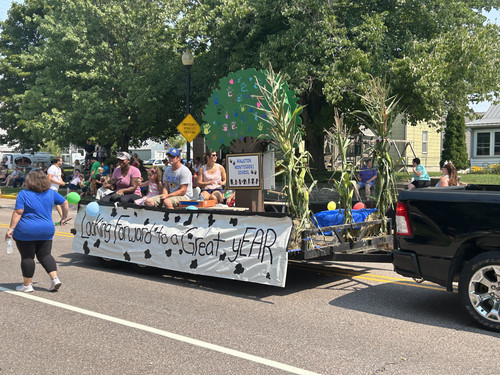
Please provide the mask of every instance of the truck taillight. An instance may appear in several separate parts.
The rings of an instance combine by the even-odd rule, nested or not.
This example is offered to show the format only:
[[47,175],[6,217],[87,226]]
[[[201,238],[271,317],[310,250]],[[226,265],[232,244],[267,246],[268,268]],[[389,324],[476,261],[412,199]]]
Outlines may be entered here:
[[408,213],[408,209],[404,203],[399,202],[397,203],[396,218],[396,227],[397,235],[402,236],[412,236],[412,232]]

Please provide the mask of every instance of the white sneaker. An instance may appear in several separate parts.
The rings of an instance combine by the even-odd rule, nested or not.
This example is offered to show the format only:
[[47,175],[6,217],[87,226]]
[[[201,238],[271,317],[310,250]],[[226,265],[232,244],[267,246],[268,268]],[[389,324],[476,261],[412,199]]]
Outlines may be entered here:
[[48,290],[51,291],[57,291],[60,287],[62,284],[60,280],[56,277],[57,278],[52,279],[51,284]]
[[31,284],[27,286],[23,285],[18,286],[15,288],[17,292],[18,291],[28,293],[34,292],[34,288],[33,288],[32,284]]

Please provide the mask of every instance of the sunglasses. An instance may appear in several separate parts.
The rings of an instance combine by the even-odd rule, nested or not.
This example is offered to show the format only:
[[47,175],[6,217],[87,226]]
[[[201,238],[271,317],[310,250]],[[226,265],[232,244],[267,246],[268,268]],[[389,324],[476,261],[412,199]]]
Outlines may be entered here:
[[211,157],[217,157],[217,154],[211,154]]

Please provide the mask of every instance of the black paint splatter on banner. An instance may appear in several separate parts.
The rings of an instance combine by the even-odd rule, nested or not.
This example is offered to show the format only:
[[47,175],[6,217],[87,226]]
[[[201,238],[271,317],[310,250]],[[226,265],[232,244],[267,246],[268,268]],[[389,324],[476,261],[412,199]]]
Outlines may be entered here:
[[182,224],[185,226],[187,226],[191,224],[192,222],[193,216],[192,212],[189,216],[188,220],[187,220]]
[[134,216],[137,217],[138,215],[136,211],[134,211]]
[[179,254],[182,255],[183,254],[183,250],[181,249],[179,249]]
[[168,222],[169,220],[169,213],[165,213],[163,219],[163,221]]
[[152,256],[149,249],[147,249],[144,253],[145,260],[146,259],[150,259]]
[[229,222],[229,224],[233,225],[234,227],[237,226],[238,222],[238,219],[236,218],[231,218]]
[[128,252],[125,252],[123,255],[125,260],[128,261],[132,260],[131,259],[130,254],[129,256]]
[[176,224],[177,223],[181,220],[181,217],[180,216],[176,216],[174,220]]
[[188,238],[190,241],[193,237],[193,234],[192,233],[188,233]]
[[112,211],[110,215],[112,217],[116,217],[117,215],[117,211],[115,207],[114,208],[113,206]]
[[168,249],[165,251],[165,255],[168,257],[170,257],[172,254],[172,249]]
[[192,269],[196,269],[198,267],[197,260],[198,259],[195,259],[191,262],[190,267]]
[[144,222],[143,226],[144,225],[145,226],[149,224],[150,222],[148,217]]
[[73,228],[69,231],[74,235],[76,235],[77,232],[75,228]]
[[222,253],[219,257],[219,261],[224,261],[226,257],[226,253]]
[[268,279],[271,279],[271,276],[269,272],[266,274],[266,278]]
[[96,248],[99,248],[100,244],[101,240],[100,242],[100,239],[97,239],[93,246]]
[[208,217],[208,226],[210,227],[217,221],[213,219],[213,214],[210,214]]
[[88,246],[88,241],[85,241],[83,244],[83,246],[84,254],[87,255],[90,253],[90,250]]
[[241,274],[245,271],[244,270],[243,266],[239,263],[238,263],[235,268],[234,272],[232,273],[237,274]]

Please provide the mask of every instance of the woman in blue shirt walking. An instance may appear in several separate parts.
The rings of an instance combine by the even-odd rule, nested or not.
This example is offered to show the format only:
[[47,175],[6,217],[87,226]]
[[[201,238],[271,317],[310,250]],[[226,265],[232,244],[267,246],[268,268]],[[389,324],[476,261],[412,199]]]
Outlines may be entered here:
[[52,209],[54,205],[61,205],[62,211],[61,225],[65,224],[68,219],[69,206],[65,198],[54,190],[50,189],[50,182],[46,174],[40,170],[32,170],[27,176],[25,184],[28,189],[19,192],[11,219],[10,226],[6,234],[6,239],[13,238],[21,255],[21,267],[24,280],[24,284],[19,286],[15,289],[22,292],[34,292],[32,282],[35,269],[35,255],[51,278],[50,291],[57,291],[61,285],[61,281],[58,279],[56,262],[51,254],[52,242],[55,231],[52,215]]

